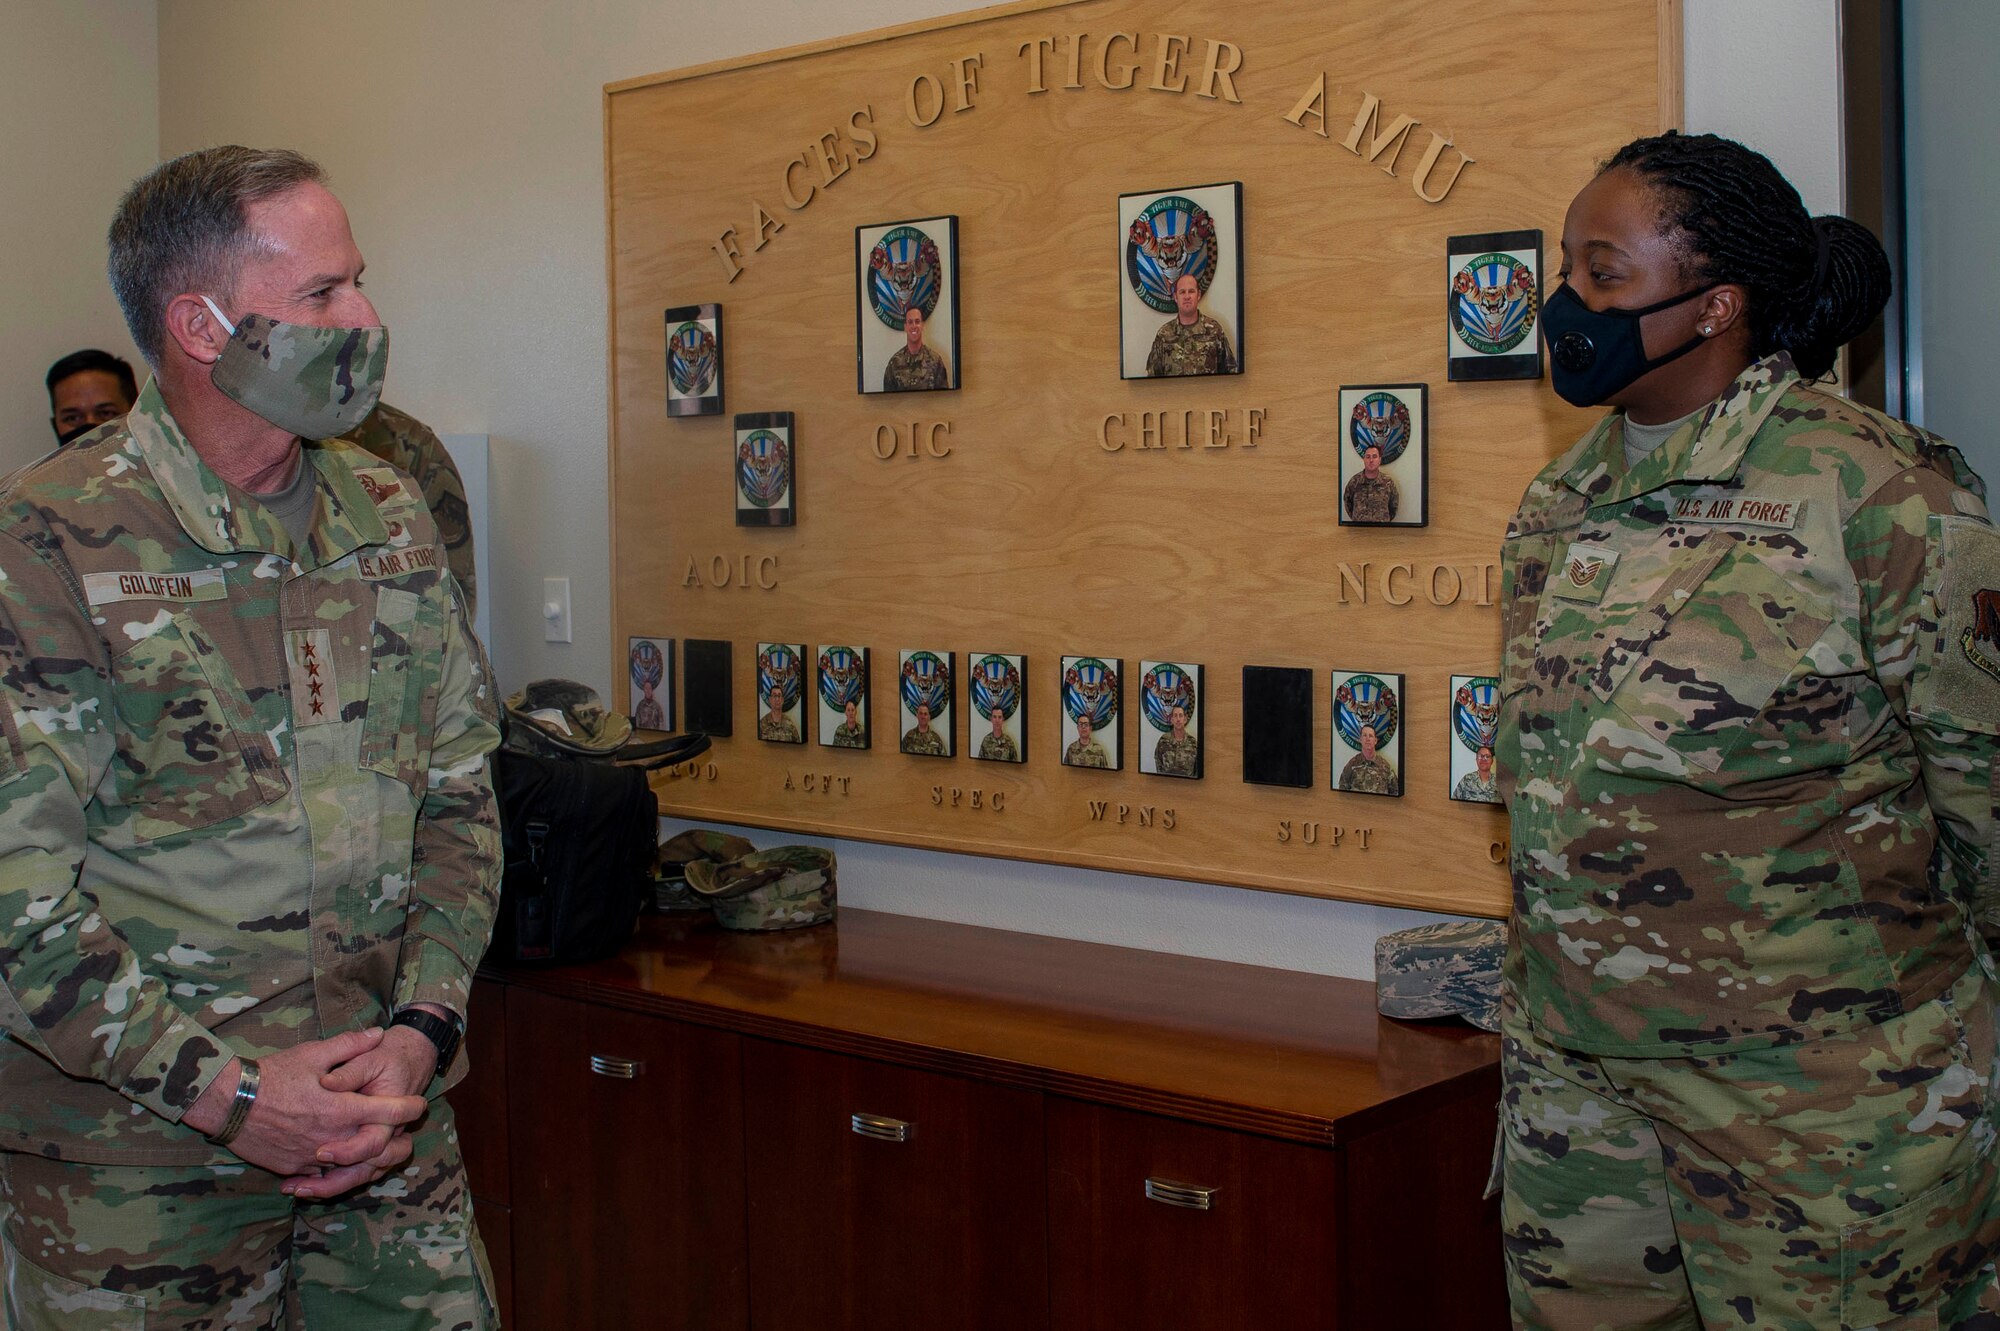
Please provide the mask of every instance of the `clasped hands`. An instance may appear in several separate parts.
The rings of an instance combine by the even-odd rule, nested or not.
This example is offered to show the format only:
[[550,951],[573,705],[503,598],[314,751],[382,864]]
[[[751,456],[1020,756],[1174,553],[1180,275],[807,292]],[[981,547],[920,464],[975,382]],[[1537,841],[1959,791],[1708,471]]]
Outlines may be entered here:
[[[424,1114],[428,1104],[421,1093],[435,1074],[438,1050],[427,1037],[407,1025],[348,1032],[292,1047],[258,1060],[263,1082],[241,1130],[227,1148],[244,1160],[281,1177],[280,1191],[301,1199],[326,1199],[376,1181],[409,1160],[413,1147],[407,1128]],[[219,1130],[227,1117],[241,1069],[234,1059],[183,1116],[185,1125],[209,1135]]]

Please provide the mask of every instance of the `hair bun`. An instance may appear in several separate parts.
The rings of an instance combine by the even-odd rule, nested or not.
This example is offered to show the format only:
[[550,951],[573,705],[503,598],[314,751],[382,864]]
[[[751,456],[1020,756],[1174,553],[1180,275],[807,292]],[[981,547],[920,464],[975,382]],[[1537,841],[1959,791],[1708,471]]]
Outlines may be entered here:
[[1818,252],[1811,282],[1774,329],[1775,341],[1790,352],[1802,376],[1816,379],[1832,369],[1838,349],[1870,325],[1885,307],[1892,290],[1892,278],[1888,258],[1877,238],[1866,228],[1840,215],[1826,215],[1811,219]]

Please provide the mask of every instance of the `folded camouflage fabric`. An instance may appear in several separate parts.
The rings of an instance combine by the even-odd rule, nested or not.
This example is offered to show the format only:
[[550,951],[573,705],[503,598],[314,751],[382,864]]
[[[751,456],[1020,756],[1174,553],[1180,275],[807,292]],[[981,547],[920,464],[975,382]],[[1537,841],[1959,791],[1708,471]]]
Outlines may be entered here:
[[834,920],[836,899],[835,857],[832,851],[810,846],[789,846],[751,853],[726,863],[703,858],[686,862],[687,885],[712,907],[721,926],[738,930],[779,930],[805,927]]
[[1429,1018],[1458,1015],[1485,1031],[1499,1030],[1500,976],[1507,927],[1499,921],[1445,921],[1384,935],[1376,941],[1375,960],[1378,1012],[1396,1018]]
[[506,700],[505,747],[543,757],[599,759],[656,768],[694,757],[711,746],[707,736],[699,733],[677,734],[635,728],[627,716],[607,710],[596,691],[583,683],[559,679],[535,680]]
[[707,829],[691,829],[678,834],[661,845],[659,856],[662,874],[681,875],[690,862],[701,860],[724,862],[738,860],[755,852],[755,846],[745,838]]

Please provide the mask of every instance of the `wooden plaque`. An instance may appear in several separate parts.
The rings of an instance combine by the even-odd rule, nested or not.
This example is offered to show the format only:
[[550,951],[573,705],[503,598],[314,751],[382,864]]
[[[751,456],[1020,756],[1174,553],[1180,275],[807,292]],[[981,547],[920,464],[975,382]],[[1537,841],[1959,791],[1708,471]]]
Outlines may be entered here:
[[[1538,228],[1545,237],[1543,288],[1553,284],[1565,205],[1610,152],[1678,120],[1680,18],[1677,0],[1413,0],[1321,7],[1186,0],[1033,1],[610,85],[606,92],[614,641],[652,635],[733,642],[735,731],[698,763],[656,777],[663,812],[704,819],[1471,914],[1505,912],[1507,829],[1499,807],[1448,799],[1453,676],[1497,673],[1499,537],[1525,482],[1589,425],[1539,381],[1450,382],[1445,358],[1450,237]],[[1025,763],[976,760],[989,721],[954,680],[952,758],[910,755],[884,735],[864,751],[757,741],[756,643],[855,644],[875,661],[872,726],[898,719],[897,661],[913,649],[1026,657]],[[1120,378],[1128,268],[1119,196],[1240,181],[1238,370],[1180,378]],[[811,472],[789,527],[738,527],[732,417],[668,415],[663,311],[708,303],[727,308],[729,410],[792,414]],[[1125,683],[1118,771],[1063,764],[1064,656],[1200,666],[1200,779],[1166,781],[1144,769],[1141,680]],[[1341,385],[1428,385],[1426,526],[1340,524]],[[898,269],[871,298],[856,237],[902,219],[952,218],[950,340],[943,389],[857,393],[856,368],[900,336],[895,292],[923,300],[923,278]],[[1402,797],[1386,800],[1335,788],[1331,670],[1402,676]],[[1307,668],[1315,682],[1311,779],[1301,788],[1244,783],[1244,667]],[[923,255],[923,237],[905,234],[885,263]]]

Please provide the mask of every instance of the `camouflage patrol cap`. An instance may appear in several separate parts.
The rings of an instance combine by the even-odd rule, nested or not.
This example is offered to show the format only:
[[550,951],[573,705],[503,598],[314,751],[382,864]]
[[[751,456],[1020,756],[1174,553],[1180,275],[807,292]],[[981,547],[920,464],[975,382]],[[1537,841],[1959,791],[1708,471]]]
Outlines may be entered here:
[[688,886],[714,909],[718,923],[735,930],[779,930],[805,927],[831,921],[835,914],[836,890],[835,857],[831,850],[807,846],[787,846],[754,853],[726,863],[703,859],[689,861],[686,871]]
[[681,832],[660,845],[659,860],[663,873],[680,874],[690,862],[700,860],[723,862],[738,860],[755,852],[754,844],[742,837],[709,829],[698,828]]
[[1507,927],[1500,921],[1468,920],[1440,922],[1383,935],[1376,941],[1375,960],[1378,1011],[1387,1016],[1406,1019],[1459,1015],[1484,1031],[1499,1030],[1500,979]]
[[626,716],[607,710],[597,692],[585,684],[563,679],[543,679],[532,682],[507,700],[508,746],[528,752],[572,756],[602,757],[612,755],[632,736],[632,723]]

